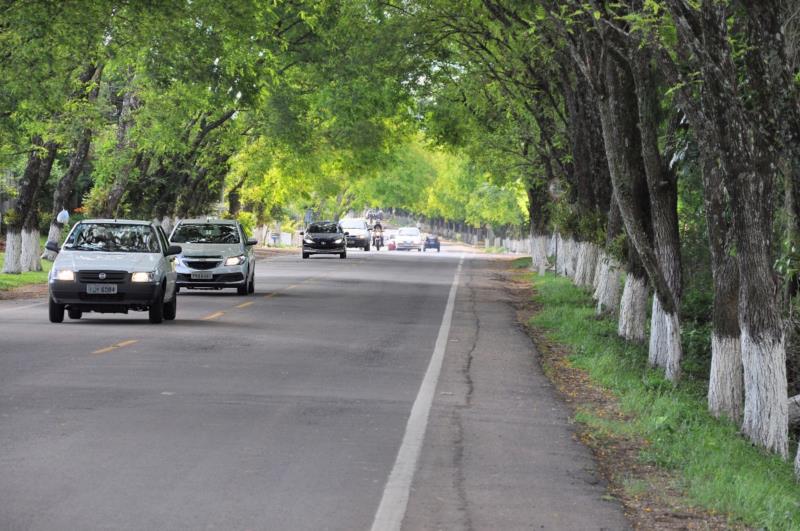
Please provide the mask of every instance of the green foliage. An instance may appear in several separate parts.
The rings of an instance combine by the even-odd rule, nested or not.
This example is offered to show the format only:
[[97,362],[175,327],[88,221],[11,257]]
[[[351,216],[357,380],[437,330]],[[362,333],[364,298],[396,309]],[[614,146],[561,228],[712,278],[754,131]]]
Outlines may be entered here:
[[614,393],[629,418],[622,422],[601,419],[589,411],[580,415],[579,420],[587,424],[589,429],[634,436],[648,442],[640,455],[643,460],[679,473],[688,501],[704,508],[728,514],[736,521],[764,529],[794,529],[800,527],[800,508],[796,503],[800,489],[794,479],[791,465],[775,456],[764,454],[742,438],[733,424],[712,418],[706,411],[705,390],[699,382],[685,381],[675,387],[656,371],[647,367],[647,354],[644,347],[625,342],[616,337],[616,323],[609,319],[594,318],[592,301],[566,278],[535,277],[536,299],[542,310],[530,322],[535,326],[545,329],[552,340],[569,346],[574,354],[569,358],[575,365],[587,371],[593,380]]

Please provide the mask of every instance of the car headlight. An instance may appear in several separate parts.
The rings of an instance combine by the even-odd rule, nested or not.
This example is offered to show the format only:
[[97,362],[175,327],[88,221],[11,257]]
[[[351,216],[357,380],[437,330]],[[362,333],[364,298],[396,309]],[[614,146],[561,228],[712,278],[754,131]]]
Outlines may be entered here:
[[155,282],[155,271],[150,271],[148,272],[136,272],[132,273],[131,280],[133,282]]
[[73,270],[67,269],[59,269],[53,271],[52,276],[53,279],[61,281],[75,281],[75,275]]
[[313,239],[309,237],[306,237],[303,239],[304,243],[310,244],[314,243],[314,241]]
[[245,255],[240,255],[238,256],[230,257],[225,260],[224,265],[227,266],[231,266],[240,265],[244,263],[245,259]]
[[339,239],[334,240],[334,244],[338,244],[343,242],[343,239],[341,238],[337,238]]

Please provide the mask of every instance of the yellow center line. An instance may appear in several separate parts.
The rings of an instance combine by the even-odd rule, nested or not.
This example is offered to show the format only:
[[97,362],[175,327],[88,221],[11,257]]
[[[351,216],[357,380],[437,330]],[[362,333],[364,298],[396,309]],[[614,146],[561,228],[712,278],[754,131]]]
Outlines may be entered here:
[[103,348],[93,351],[92,354],[102,354],[107,353],[120,348],[132,345],[138,342],[138,340],[132,340],[125,340],[117,343],[108,347]]
[[220,311],[219,311],[202,318],[202,320],[211,320],[215,319],[224,315],[224,312]]
[[234,307],[237,308],[245,308],[255,303],[252,301],[249,302],[245,302]]

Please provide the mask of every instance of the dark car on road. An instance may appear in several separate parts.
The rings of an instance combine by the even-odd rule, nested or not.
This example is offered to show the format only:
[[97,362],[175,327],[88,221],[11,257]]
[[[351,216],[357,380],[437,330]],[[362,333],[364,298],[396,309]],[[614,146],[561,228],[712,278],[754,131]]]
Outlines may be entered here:
[[440,253],[440,243],[439,239],[437,235],[431,234],[427,235],[423,244],[423,252],[430,248],[431,249],[435,249]]
[[338,254],[341,259],[346,259],[347,240],[346,239],[347,235],[338,223],[330,221],[323,221],[310,224],[305,231],[300,233],[303,237],[302,252],[302,258],[306,259],[313,254]]

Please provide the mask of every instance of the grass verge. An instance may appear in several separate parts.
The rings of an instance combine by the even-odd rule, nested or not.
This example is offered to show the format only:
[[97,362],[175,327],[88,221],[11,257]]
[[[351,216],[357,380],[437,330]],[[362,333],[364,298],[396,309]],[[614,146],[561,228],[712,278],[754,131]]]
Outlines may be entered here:
[[[613,395],[621,414],[611,417],[591,403],[577,405],[576,420],[583,425],[589,438],[619,437],[641,441],[634,455],[640,461],[667,471],[675,478],[675,486],[690,505],[703,508],[711,514],[724,513],[734,522],[765,529],[800,529],[800,486],[795,482],[791,464],[755,448],[738,435],[735,424],[713,418],[706,412],[705,387],[702,382],[692,381],[673,386],[657,371],[648,368],[646,347],[625,342],[616,336],[616,322],[612,319],[595,317],[591,298],[565,278],[525,274],[525,278],[533,282],[536,314],[530,318],[529,325],[548,340],[567,347],[566,363],[586,373],[589,379]],[[631,496],[646,488],[639,480],[616,478]],[[513,261],[512,267],[518,269],[525,267],[523,262]]]
[[[6,274],[0,273],[0,292],[14,288],[30,285],[46,283],[49,270],[52,266],[51,262],[43,260],[42,263],[43,271],[37,272],[29,272],[18,274]],[[1,270],[5,257],[5,253],[0,253],[0,268]]]

